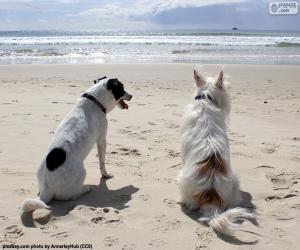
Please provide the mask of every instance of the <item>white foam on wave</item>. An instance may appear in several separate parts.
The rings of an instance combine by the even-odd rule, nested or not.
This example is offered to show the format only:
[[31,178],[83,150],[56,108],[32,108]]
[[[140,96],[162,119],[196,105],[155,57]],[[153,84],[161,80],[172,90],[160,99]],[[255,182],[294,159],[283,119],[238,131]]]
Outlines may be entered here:
[[0,42],[1,46],[10,45],[67,45],[80,44],[84,45],[89,44],[148,44],[176,44],[205,45],[239,46],[276,46],[279,42],[300,43],[300,37],[287,37],[261,36],[60,36],[58,37],[0,37]]

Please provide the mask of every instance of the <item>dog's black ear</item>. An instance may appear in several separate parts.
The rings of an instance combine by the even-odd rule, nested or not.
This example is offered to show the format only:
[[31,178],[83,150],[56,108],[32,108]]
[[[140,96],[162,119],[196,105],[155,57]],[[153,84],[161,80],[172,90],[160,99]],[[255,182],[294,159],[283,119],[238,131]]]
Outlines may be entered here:
[[118,86],[118,82],[117,79],[109,79],[106,84],[108,90],[112,90],[112,89],[117,87]]
[[96,84],[100,81],[107,78],[106,76],[99,78],[95,80],[94,79],[94,84]]
[[203,87],[201,86],[205,85],[205,81],[203,77],[195,70],[194,71],[194,77],[196,84],[197,87]]
[[116,100],[118,100],[125,94],[124,87],[122,83],[116,79],[109,79],[106,84],[107,89],[112,91],[113,94]]

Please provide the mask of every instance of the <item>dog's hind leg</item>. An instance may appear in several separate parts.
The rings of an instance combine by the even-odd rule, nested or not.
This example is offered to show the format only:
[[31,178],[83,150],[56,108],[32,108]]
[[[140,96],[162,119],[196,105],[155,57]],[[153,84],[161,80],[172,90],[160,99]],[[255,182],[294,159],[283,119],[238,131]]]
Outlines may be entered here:
[[42,191],[40,191],[39,195],[39,199],[45,203],[46,205],[53,197],[53,193],[49,192],[48,188],[43,189]]
[[76,169],[80,169],[80,171],[76,172],[76,177],[69,183],[65,183],[68,185],[65,185],[63,190],[60,188],[58,192],[55,194],[55,198],[58,200],[73,200],[77,199],[82,195],[90,191],[91,189],[91,187],[87,185],[83,185],[86,175],[86,171],[83,166],[81,166]]
[[81,175],[79,177],[74,183],[74,192],[71,198],[73,200],[77,199],[84,194],[90,191],[91,191],[91,187],[88,185],[83,185],[86,175],[86,171],[83,166],[82,171],[83,171]]
[[107,178],[108,179],[113,177],[113,175],[109,174],[106,169],[105,163],[106,147],[106,140],[98,140],[97,143],[98,155],[100,164],[100,168],[101,174],[103,178]]
[[91,191],[91,187],[87,185],[82,185],[81,188],[81,190],[79,190],[79,193],[70,198],[73,200],[76,200],[77,199],[81,196],[90,191]]

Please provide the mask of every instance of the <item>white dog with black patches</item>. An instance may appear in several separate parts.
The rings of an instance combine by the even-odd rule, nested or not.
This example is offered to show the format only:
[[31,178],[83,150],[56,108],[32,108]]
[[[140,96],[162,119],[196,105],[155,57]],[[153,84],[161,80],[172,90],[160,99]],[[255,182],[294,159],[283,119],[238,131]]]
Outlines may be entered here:
[[181,204],[190,210],[200,210],[201,214],[201,221],[208,223],[215,231],[228,235],[232,235],[239,225],[236,221],[242,218],[247,219],[253,219],[256,217],[246,209],[237,207],[241,200],[241,196],[239,186],[239,180],[231,168],[229,144],[227,134],[227,122],[229,118],[230,108],[230,98],[227,87],[223,78],[223,71],[221,71],[217,79],[209,78],[205,79],[196,71],[194,71],[194,78],[196,82],[197,90],[195,96],[195,100],[188,106],[184,116],[182,131],[182,141],[181,146],[183,166],[177,178],[181,194]]
[[107,171],[105,165],[107,125],[108,125],[106,114],[114,109],[116,105],[123,109],[128,109],[128,105],[123,100],[131,101],[132,96],[125,91],[122,83],[116,79],[107,79],[104,77],[95,81],[95,85],[89,88],[79,99],[71,112],[65,117],[56,130],[52,141],[45,157],[42,161],[38,169],[37,175],[39,188],[39,196],[35,199],[25,199],[22,205],[22,211],[29,212],[41,208],[47,208],[47,203],[52,199],[65,200],[74,199],[91,190],[88,185],[83,185],[86,175],[86,171],[84,167],[84,161],[94,145],[97,141],[98,152],[102,177],[107,178],[113,177]]

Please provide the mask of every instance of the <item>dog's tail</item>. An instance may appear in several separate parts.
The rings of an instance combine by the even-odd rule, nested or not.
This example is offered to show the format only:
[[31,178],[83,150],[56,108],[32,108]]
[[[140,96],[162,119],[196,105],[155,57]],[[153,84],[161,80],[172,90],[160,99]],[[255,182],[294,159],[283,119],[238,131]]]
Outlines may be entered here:
[[255,214],[244,208],[237,207],[228,210],[222,213],[219,213],[218,210],[215,210],[208,215],[201,218],[200,221],[205,222],[216,232],[226,235],[232,236],[233,235],[235,231],[239,229],[240,223],[237,223],[238,220],[255,220]]
[[21,206],[23,212],[31,212],[38,209],[49,208],[51,208],[45,203],[48,203],[50,201],[52,197],[48,195],[45,195],[45,193],[43,193],[36,198],[35,199],[31,198],[26,198],[23,202]]

